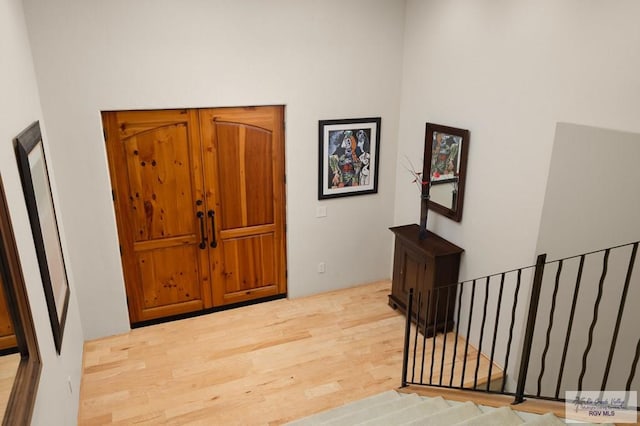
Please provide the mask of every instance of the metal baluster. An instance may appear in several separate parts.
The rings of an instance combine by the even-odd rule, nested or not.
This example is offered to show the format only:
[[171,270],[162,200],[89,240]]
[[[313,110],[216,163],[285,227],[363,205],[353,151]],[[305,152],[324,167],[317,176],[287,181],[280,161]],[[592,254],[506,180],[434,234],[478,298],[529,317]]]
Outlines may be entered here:
[[487,385],[486,390],[489,391],[490,390],[492,370],[494,359],[495,349],[500,316],[501,308],[501,304],[503,292],[505,277],[505,273],[502,273],[497,304],[496,316],[493,337],[491,353],[489,367]]
[[601,390],[605,390],[616,344],[624,310],[629,286],[637,252],[638,246],[638,241],[633,246],[625,281],[623,292],[621,297],[620,306],[612,339],[612,342],[601,387]]
[[632,382],[635,376],[637,366],[640,356],[640,339],[639,339],[636,346],[636,350],[633,362],[632,362],[630,374],[627,381],[625,389],[628,393],[630,391]]
[[537,386],[537,396],[539,397],[541,393],[541,385],[546,365],[546,355],[547,355],[550,343],[550,337],[553,324],[554,315],[556,304],[557,295],[559,287],[559,282],[563,264],[562,259],[558,263],[557,273],[556,273],[554,289],[552,297],[552,303],[550,312],[549,317],[549,325],[547,329],[545,345],[541,361],[541,369],[538,377]]
[[530,357],[538,306],[546,258],[546,254],[540,254],[537,259],[528,314],[527,324],[524,337],[522,354],[519,369],[518,380],[515,397],[513,404],[517,404],[524,401],[524,390]]
[[477,352],[476,363],[474,378],[474,382],[473,389],[477,389],[477,379],[479,370],[482,347],[483,341],[484,331],[486,320],[487,309],[489,294],[489,290],[490,278],[489,275],[486,279],[485,292],[485,297],[483,309],[483,315],[482,319],[481,326],[480,338]]
[[459,285],[458,308],[456,323],[456,327],[454,347],[452,362],[451,374],[450,376],[449,387],[453,387],[453,381],[454,373],[456,362],[457,348],[458,342],[460,321],[460,317],[462,306],[461,301],[462,303],[462,295],[464,288],[464,283]]
[[610,249],[606,249],[604,255],[603,264],[603,268],[599,284],[598,291],[594,308],[593,319],[589,331],[588,343],[582,358],[582,367],[578,382],[578,391],[582,391],[582,386],[583,380],[586,370],[587,358],[593,342],[593,332],[598,319],[598,313],[603,291],[604,282],[607,272]]
[[506,385],[506,379],[510,353],[513,336],[513,331],[515,323],[515,315],[517,307],[518,297],[521,281],[521,274],[522,270],[520,268],[517,272],[517,278],[516,287],[514,293],[514,301],[511,314],[511,320],[509,332],[509,336],[508,340],[506,353],[501,391],[504,393]]
[[450,300],[450,296],[453,286],[447,286],[447,293],[445,315],[444,330],[442,336],[442,352],[440,372],[439,383],[440,387],[442,385],[442,381],[444,369],[445,357],[447,336],[449,308]]
[[[407,312],[405,326],[405,332],[403,352],[402,376],[401,383],[401,387],[407,387],[407,375],[408,365],[409,349],[410,341],[411,321],[411,317],[410,313],[412,308],[414,290],[411,288],[408,295]],[[415,360],[415,353],[414,358]]]
[[467,357],[469,342],[471,326],[471,321],[472,321],[475,292],[476,280],[472,280],[472,289],[470,307],[469,312],[467,332],[466,338],[464,355],[463,362],[463,366],[461,378],[461,383],[460,387],[464,389],[464,380],[466,368],[467,361]]
[[[418,306],[416,316],[416,325],[414,342],[413,355],[412,377],[411,381],[415,383],[415,368],[417,353],[417,346],[419,330],[419,317],[421,305],[422,294],[420,291],[418,294]],[[413,314],[410,310],[407,313],[408,316],[412,316]]]
[[555,394],[555,398],[558,400],[560,391],[564,368],[572,329],[577,304],[577,300],[582,276],[585,259],[585,255],[581,255],[580,260],[573,297],[572,304],[564,346]]
[[[430,310],[431,291],[429,289],[427,292],[425,311],[425,316],[423,328],[423,335],[422,348],[421,363],[420,384],[423,384],[423,378],[425,358],[426,341],[426,337],[427,323]],[[419,325],[419,318],[418,323]]]
[[440,288],[434,289],[436,292],[436,298],[433,313],[433,336],[432,343],[431,360],[430,373],[429,384],[432,384],[433,375],[433,371],[435,359],[436,344],[437,328],[436,330],[437,325],[438,309],[440,292]]

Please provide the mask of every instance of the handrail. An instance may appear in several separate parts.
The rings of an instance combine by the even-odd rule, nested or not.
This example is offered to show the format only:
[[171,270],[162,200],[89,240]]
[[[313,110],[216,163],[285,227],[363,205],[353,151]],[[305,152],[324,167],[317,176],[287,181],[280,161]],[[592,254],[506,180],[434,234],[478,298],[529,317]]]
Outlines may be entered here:
[[[476,281],[484,280],[488,278],[492,278],[511,273],[535,268],[537,264],[533,264],[500,272],[453,283],[449,283],[441,286],[442,287],[454,287],[463,284],[470,283],[475,280]],[[606,249],[595,250],[563,258],[551,260],[548,260],[544,263],[548,265],[550,264],[579,258],[603,252],[607,250],[613,250],[629,246],[640,243],[640,239],[639,241],[635,241],[610,247]]]

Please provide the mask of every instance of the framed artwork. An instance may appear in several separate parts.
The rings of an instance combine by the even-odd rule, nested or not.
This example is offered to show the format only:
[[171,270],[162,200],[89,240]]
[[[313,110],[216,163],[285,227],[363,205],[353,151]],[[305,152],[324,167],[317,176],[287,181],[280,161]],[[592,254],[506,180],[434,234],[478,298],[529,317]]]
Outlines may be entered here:
[[64,260],[62,252],[57,222],[39,123],[35,122],[16,138],[16,150],[24,194],[33,236],[51,324],[56,348],[60,354],[70,292]]
[[377,193],[377,186],[379,163],[379,152],[381,117],[371,118],[331,120],[319,120],[319,176],[318,199],[323,199],[339,197]]
[[461,221],[468,151],[469,135],[469,130],[455,128],[426,122],[424,159],[423,170],[428,171],[427,180],[430,184],[430,190],[428,208],[444,215],[456,221]]

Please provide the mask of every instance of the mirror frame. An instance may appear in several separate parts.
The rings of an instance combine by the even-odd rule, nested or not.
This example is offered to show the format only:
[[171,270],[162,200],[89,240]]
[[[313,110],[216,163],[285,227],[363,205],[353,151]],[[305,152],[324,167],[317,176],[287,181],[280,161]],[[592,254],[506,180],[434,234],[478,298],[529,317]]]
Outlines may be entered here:
[[452,209],[428,199],[428,209],[443,215],[455,221],[460,222],[462,218],[464,195],[464,191],[466,179],[469,138],[469,131],[465,129],[461,129],[432,123],[426,123],[424,155],[423,160],[423,171],[427,171],[429,186],[433,186],[431,179],[431,172],[433,137],[434,133],[441,133],[462,138],[462,146],[459,153],[458,188],[456,202],[456,208]]
[[35,402],[42,365],[25,282],[19,258],[15,237],[11,223],[8,206],[2,181],[0,176],[0,271],[5,288],[9,310],[14,323],[14,328],[19,352],[21,356],[16,375],[3,419],[3,425],[14,424],[30,424],[33,409]]
[[[15,138],[16,152],[24,195],[34,240],[43,287],[56,348],[58,355],[62,350],[62,343],[70,296],[70,291],[66,267],[59,232],[56,211],[51,190],[51,185],[39,122],[37,120]],[[40,168],[31,162],[36,161],[40,156]],[[63,294],[62,299],[57,299],[61,290]],[[50,235],[49,239],[44,237]]]

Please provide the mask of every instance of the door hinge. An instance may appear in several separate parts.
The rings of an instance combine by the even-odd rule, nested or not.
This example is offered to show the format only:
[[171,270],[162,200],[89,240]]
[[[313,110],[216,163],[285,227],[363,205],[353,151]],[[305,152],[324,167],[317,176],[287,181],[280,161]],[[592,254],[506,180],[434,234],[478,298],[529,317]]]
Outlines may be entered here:
[[287,176],[288,175],[284,174],[284,179],[283,177],[284,183],[285,185],[287,182]]
[[111,191],[112,195],[112,201],[116,202],[115,201],[115,191],[113,190]]
[[105,129],[103,129],[103,134],[105,143],[107,140],[107,130]]
[[119,247],[120,256],[122,256],[122,247],[120,244]]

